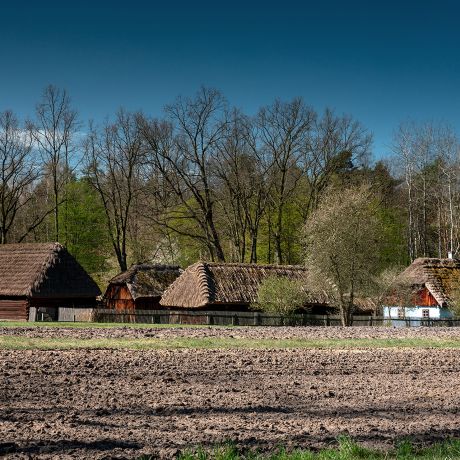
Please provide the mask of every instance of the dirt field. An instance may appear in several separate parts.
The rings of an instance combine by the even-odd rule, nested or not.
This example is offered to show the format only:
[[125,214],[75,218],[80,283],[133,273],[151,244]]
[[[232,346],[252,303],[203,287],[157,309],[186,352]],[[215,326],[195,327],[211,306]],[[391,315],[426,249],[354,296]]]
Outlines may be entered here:
[[[234,440],[238,445],[266,450],[281,445],[292,447],[319,447],[333,443],[338,434],[348,433],[357,440],[378,447],[391,446],[396,439],[407,436],[422,444],[460,434],[460,350],[424,349],[323,350],[291,349],[285,350],[164,350],[134,351],[125,350],[17,351],[0,351],[0,453],[12,458],[135,458],[143,454],[153,454],[169,459],[186,447],[198,444],[211,445],[224,440]],[[149,334],[173,337],[183,334],[273,337],[338,337],[425,336],[460,337],[459,329],[445,329],[297,328],[205,329],[73,329],[3,328],[0,334],[16,334],[34,337],[49,334],[85,337],[137,334]]]
[[37,326],[33,327],[0,327],[0,335],[10,335],[34,338],[55,338],[68,337],[80,339],[109,338],[177,338],[185,337],[192,338],[211,338],[216,337],[257,339],[261,338],[270,339],[347,339],[366,338],[370,339],[389,338],[399,339],[404,338],[454,338],[460,340],[460,327],[423,327],[405,328],[383,327],[251,327],[156,327],[147,325],[146,327],[135,327],[123,326],[106,328],[100,327],[66,327],[62,325],[58,327]]

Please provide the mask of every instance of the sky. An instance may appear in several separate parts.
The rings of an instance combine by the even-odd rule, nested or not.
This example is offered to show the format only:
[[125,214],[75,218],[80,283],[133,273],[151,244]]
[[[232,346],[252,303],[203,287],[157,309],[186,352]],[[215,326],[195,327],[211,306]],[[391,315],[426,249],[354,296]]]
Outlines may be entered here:
[[393,131],[404,121],[430,121],[448,123],[460,134],[460,7],[455,0],[423,1],[291,1],[160,1],[39,1],[5,2],[0,0],[0,111],[11,109],[21,118],[31,117],[44,87],[51,84],[67,89],[83,123],[91,119],[100,122],[111,116],[122,106],[129,110],[140,110],[152,116],[160,116],[165,105],[174,101],[178,95],[193,96],[200,86],[220,89],[231,104],[252,115],[262,106],[272,103],[275,99],[288,100],[299,96],[321,113],[327,106],[340,114],[350,114],[374,134],[374,155],[377,159],[390,155]]

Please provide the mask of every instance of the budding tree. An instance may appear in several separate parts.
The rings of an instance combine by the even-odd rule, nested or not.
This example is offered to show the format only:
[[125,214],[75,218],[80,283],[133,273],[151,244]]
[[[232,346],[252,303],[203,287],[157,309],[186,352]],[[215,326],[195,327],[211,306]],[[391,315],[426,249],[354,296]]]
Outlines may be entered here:
[[351,325],[356,297],[366,297],[371,290],[373,277],[378,268],[380,224],[378,217],[376,201],[367,186],[361,187],[329,192],[322,200],[317,210],[312,213],[304,228],[306,248],[306,264],[309,270],[309,291],[326,294],[331,305],[337,307],[340,311],[342,325],[346,326]]

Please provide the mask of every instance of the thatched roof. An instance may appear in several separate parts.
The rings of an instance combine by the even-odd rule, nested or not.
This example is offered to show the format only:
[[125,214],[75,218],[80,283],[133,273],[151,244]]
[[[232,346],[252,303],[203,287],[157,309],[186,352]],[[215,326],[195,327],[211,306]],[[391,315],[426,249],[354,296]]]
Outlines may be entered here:
[[259,287],[262,281],[269,276],[278,276],[298,280],[306,280],[306,269],[302,266],[263,265],[236,263],[221,263],[199,262],[188,267],[164,293],[160,305],[171,307],[195,308],[204,307],[210,304],[224,304],[247,305],[257,301]]
[[426,287],[441,307],[449,304],[451,290],[460,288],[460,260],[456,259],[422,258],[417,258],[407,269],[403,271],[399,278],[400,281],[415,287]]
[[172,265],[149,264],[145,263],[132,266],[126,271],[112,278],[109,285],[126,285],[133,299],[151,297],[161,297],[166,288],[170,286],[173,282],[182,272],[179,266]]
[[58,298],[92,298],[99,295],[100,291],[97,285],[75,259],[60,243],[42,243],[32,244],[26,243],[24,244],[10,244],[0,245],[0,296],[16,296]]

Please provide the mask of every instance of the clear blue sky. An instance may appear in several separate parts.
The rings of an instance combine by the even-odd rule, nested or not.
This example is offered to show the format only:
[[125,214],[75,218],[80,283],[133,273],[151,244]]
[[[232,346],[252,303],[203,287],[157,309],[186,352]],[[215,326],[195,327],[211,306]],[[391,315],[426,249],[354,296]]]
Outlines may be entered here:
[[283,99],[301,96],[319,111],[329,106],[340,113],[350,113],[375,134],[374,153],[378,158],[387,154],[393,130],[404,120],[443,120],[460,132],[460,8],[455,1],[362,1],[296,2],[288,0],[274,2],[240,1],[219,2],[181,1],[95,1],[56,2],[42,1],[1,2],[0,53],[0,110],[13,109],[21,118],[31,114],[43,88],[50,83],[67,88],[82,120],[92,119],[99,121],[113,114],[120,106],[158,116],[163,106],[180,94],[191,95],[202,85],[220,89],[233,104],[253,115],[261,105],[269,104],[277,97]]

